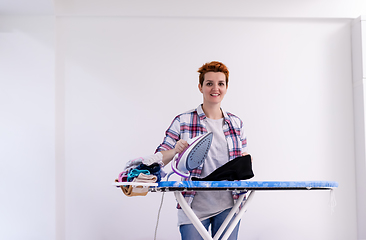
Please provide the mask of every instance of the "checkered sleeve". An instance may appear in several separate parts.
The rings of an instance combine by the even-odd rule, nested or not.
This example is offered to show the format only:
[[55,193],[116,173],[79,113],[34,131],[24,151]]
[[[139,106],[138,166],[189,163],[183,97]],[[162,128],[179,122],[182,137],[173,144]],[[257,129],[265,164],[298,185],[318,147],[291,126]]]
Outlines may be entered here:
[[174,148],[176,144],[176,143],[180,138],[180,116],[178,115],[179,116],[175,117],[168,129],[166,131],[165,136],[162,143],[158,146],[155,152],[159,152],[169,150]]
[[243,136],[242,122],[238,117],[230,113],[227,113],[228,119],[227,119],[223,129],[224,133],[227,138],[228,145],[229,149],[229,156],[230,160],[232,160],[237,157],[242,156],[244,146],[243,145],[246,141],[244,135]]
[[242,152],[248,152],[247,147],[247,138],[243,127],[243,123],[241,120],[241,136],[240,136],[242,144]]

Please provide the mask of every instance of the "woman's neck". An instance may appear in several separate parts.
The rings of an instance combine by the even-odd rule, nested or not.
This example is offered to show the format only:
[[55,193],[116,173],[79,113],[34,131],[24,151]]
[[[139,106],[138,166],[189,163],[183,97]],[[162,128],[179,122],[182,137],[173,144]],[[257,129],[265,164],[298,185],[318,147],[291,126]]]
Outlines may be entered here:
[[220,104],[218,104],[212,105],[203,103],[202,108],[206,116],[207,117],[211,119],[219,119],[223,118],[223,114],[221,110]]

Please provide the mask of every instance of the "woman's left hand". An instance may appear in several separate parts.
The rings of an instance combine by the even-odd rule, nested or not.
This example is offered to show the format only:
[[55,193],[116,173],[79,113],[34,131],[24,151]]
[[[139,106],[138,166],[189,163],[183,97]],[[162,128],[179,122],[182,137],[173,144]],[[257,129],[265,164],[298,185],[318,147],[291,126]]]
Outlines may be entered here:
[[[249,155],[249,153],[245,152],[243,152],[242,155],[243,156]],[[251,155],[251,160],[252,162],[253,158]]]

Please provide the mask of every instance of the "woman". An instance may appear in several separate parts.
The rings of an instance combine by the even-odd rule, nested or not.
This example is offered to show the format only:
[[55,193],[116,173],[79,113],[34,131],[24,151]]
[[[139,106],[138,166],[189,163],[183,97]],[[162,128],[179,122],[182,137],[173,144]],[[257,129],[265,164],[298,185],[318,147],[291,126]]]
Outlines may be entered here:
[[[205,177],[219,167],[239,156],[246,155],[247,144],[242,121],[236,116],[221,109],[221,103],[227,91],[229,72],[226,66],[220,62],[215,61],[205,64],[198,70],[199,74],[199,82],[198,87],[203,96],[203,103],[196,108],[176,116],[166,133],[163,143],[157,148],[157,152],[161,152],[163,156],[162,162],[166,165],[172,160],[175,154],[183,152],[188,146],[187,140],[203,134],[207,132],[213,132],[213,139],[210,149],[203,165],[191,171],[189,178],[182,180],[187,181],[194,177]],[[234,200],[239,197],[233,193],[229,192],[188,192],[184,194],[186,200],[206,228],[211,224],[211,233],[213,237],[234,205]],[[178,225],[183,240],[202,239],[200,235],[183,211],[178,205]],[[237,239],[239,224],[238,224],[229,238],[231,240]]]

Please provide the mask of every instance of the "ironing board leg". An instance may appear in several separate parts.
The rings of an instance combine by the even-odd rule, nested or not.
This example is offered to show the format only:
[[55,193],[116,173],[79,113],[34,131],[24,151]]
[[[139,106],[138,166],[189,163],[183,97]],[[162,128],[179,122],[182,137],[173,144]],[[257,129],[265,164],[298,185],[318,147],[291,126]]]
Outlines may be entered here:
[[[178,202],[187,216],[200,234],[204,240],[218,240],[222,233],[233,217],[235,213],[242,203],[245,196],[244,194],[240,196],[238,200],[215,235],[213,239],[209,233],[198,218],[185,200],[181,192],[174,192],[176,198]],[[228,228],[221,240],[227,240],[247,209],[250,202],[251,202],[254,195],[255,191],[250,191],[248,196],[242,208],[236,216],[233,221]]]
[[216,233],[213,239],[216,240],[218,240],[233,217],[236,212],[239,208],[245,196],[245,194],[241,194],[233,207],[227,216],[225,220],[220,227]]
[[209,233],[206,229],[185,200],[181,192],[174,192],[176,198],[178,202],[187,216],[200,234],[204,240],[213,240]]
[[251,191],[249,196],[247,198],[242,208],[234,219],[233,221],[222,238],[221,240],[227,240],[234,229],[245,212],[247,210],[248,206],[252,200],[254,195],[255,191]]

